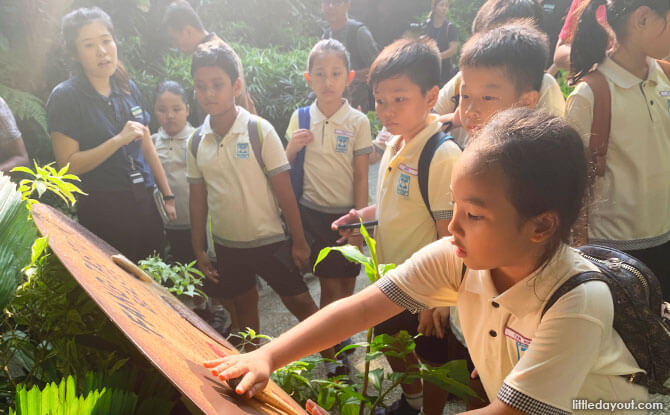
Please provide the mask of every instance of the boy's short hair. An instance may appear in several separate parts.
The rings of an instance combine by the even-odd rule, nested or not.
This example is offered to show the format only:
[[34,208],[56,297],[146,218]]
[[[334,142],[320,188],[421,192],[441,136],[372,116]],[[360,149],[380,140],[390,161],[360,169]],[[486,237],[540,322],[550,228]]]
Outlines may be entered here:
[[461,70],[468,67],[502,67],[509,80],[513,83],[518,94],[531,90],[540,91],[543,79],[545,68],[549,58],[548,38],[545,34],[533,26],[530,21],[518,20],[518,21],[475,35],[467,41],[463,47],[459,65]]
[[203,67],[217,67],[222,69],[227,74],[233,84],[238,79],[240,75],[236,59],[232,49],[226,49],[219,47],[210,47],[208,48],[198,49],[194,54],[192,58],[191,69],[191,75],[193,76],[197,70]]
[[204,26],[200,18],[196,12],[188,2],[183,0],[181,1],[176,1],[169,5],[164,14],[162,22],[163,27],[169,28],[178,31],[183,30],[186,26],[190,26],[198,30],[203,31],[205,30]]
[[512,20],[521,19],[530,19],[537,27],[541,27],[543,22],[543,8],[537,0],[488,0],[478,11],[472,23],[472,33],[474,34],[492,29],[492,28],[503,25]]
[[441,61],[439,57],[439,50],[435,42],[426,36],[418,38],[404,38],[397,40],[384,48],[371,65],[367,83],[374,88],[380,81],[405,75],[419,86],[423,94],[434,87],[439,86],[441,73]]

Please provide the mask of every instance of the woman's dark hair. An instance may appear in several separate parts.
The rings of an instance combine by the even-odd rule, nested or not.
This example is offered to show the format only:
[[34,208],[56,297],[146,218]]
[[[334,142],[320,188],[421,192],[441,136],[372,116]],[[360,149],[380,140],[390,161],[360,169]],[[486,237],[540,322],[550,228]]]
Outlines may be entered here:
[[307,70],[310,73],[317,55],[328,53],[334,53],[340,56],[344,63],[348,72],[350,69],[350,56],[345,46],[339,41],[335,39],[323,39],[316,43],[310,52],[308,57]]
[[497,114],[475,138],[465,151],[476,151],[478,174],[495,167],[501,168],[508,182],[507,192],[514,207],[522,218],[529,219],[545,212],[554,211],[558,215],[559,223],[557,231],[550,241],[542,263],[552,258],[561,242],[569,242],[571,229],[578,217],[584,198],[587,180],[587,165],[583,144],[578,133],[561,118],[551,115],[545,110],[530,109],[525,107],[506,110]]
[[606,5],[607,22],[619,42],[627,37],[626,24],[631,14],[641,7],[646,6],[664,19],[670,9],[670,0],[589,0],[582,9],[571,45],[571,72],[573,76],[572,80],[576,81],[589,72],[595,64],[602,63],[606,56],[609,39],[607,31],[601,26],[596,17],[597,10],[601,5]]
[[[75,58],[78,56],[76,42],[80,29],[84,26],[96,22],[103,24],[109,31],[116,41],[112,22],[108,14],[98,7],[90,8],[79,8],[63,16],[61,23],[61,30],[65,48],[72,58],[73,64],[73,71],[80,70],[81,66],[77,63]],[[125,93],[130,94],[129,75],[123,64],[117,57],[117,66],[116,70],[112,76],[118,87]]]
[[181,1],[176,1],[169,5],[164,14],[162,22],[163,27],[169,28],[178,31],[183,30],[186,26],[190,26],[200,31],[205,31],[205,28],[198,14],[188,2],[183,0]]
[[169,92],[180,97],[183,102],[187,107],[189,106],[187,97],[184,89],[178,82],[170,80],[165,80],[158,85],[156,89],[155,96],[156,99],[164,93]]
[[489,30],[515,19],[532,19],[534,24],[538,27],[542,27],[543,19],[543,9],[537,0],[488,0],[478,11],[472,25],[472,33],[474,34]]

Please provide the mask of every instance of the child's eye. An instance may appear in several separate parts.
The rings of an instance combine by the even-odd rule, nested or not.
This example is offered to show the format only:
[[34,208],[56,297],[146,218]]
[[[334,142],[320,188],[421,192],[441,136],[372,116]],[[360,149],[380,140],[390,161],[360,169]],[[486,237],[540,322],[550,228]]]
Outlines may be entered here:
[[484,96],[483,99],[485,101],[493,101],[497,99],[496,97],[490,96]]
[[378,99],[375,101],[377,105],[383,105],[384,102],[382,101],[384,100]]
[[406,102],[406,98],[404,97],[397,97],[396,99],[395,97],[395,102],[400,103],[404,102],[405,100]]
[[476,221],[482,219],[482,216],[477,216],[470,213],[467,213],[467,215],[468,219]]
[[460,96],[461,100],[466,100],[470,98],[470,96],[465,94],[461,94]]

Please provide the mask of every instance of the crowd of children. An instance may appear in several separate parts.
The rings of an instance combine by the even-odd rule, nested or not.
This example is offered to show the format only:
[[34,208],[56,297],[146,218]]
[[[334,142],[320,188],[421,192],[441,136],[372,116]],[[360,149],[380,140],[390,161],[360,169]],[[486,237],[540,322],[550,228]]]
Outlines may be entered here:
[[[78,203],[78,221],[135,261],[162,247],[165,234],[173,261],[195,261],[206,277],[206,292],[229,309],[235,328],[259,329],[257,275],[264,279],[301,323],[269,344],[245,354],[205,363],[222,380],[242,377],[236,391],[251,397],[265,386],[273,370],[316,351],[331,360],[349,337],[374,325],[378,333],[423,333],[410,360],[388,359],[393,371],[410,371],[417,360],[437,366],[453,359],[466,359],[483,401],[468,401],[469,414],[562,414],[572,412],[571,400],[646,401],[648,389],[625,378],[643,371],[613,326],[614,301],[605,283],[591,280],[566,293],[544,313],[549,296],[572,276],[596,268],[569,245],[592,243],[619,249],[639,258],[658,275],[666,302],[670,295],[670,65],[662,60],[670,54],[670,3],[660,0],[591,0],[569,13],[581,13],[569,51],[573,79],[579,82],[566,103],[555,78],[546,72],[552,50],[541,29],[536,0],[487,1],[473,22],[473,36],[463,45],[456,74],[450,63],[459,46],[458,34],[445,17],[450,2],[435,0],[423,37],[398,39],[380,51],[366,26],[348,18],[349,0],[322,0],[322,7],[330,28],[310,52],[304,76],[315,97],[311,105],[294,111],[286,132],[286,149],[272,125],[255,114],[255,104],[247,92],[242,63],[231,47],[206,28],[186,1],[170,5],[163,21],[175,47],[191,55],[195,103],[178,83],[167,80],[156,89],[154,112],[161,128],[151,137],[140,93],[119,61],[111,19],[100,9],[77,9],[63,18],[63,33],[73,64],[72,77],[54,88],[47,105],[48,124],[58,164],[79,175],[87,195]],[[347,242],[362,247],[360,232],[338,229],[340,225],[376,220],[378,261],[399,266],[372,286],[354,295],[354,283],[361,269],[334,253],[312,271],[321,283],[320,308],[311,297],[301,274],[311,269],[321,248]],[[441,414],[448,397],[438,387],[418,381],[402,386],[403,394],[384,414]],[[368,201],[368,168],[376,153],[381,157],[374,205]],[[374,107],[384,130],[373,146],[367,108]],[[328,374],[346,374],[346,363],[328,362]],[[202,123],[194,127],[187,120],[190,111],[201,111]],[[607,20],[597,18],[604,4]]]

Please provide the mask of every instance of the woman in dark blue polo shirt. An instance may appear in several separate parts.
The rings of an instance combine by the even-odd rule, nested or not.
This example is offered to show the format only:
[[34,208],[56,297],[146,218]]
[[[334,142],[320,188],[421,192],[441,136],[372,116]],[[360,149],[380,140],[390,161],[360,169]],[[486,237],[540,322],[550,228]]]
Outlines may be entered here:
[[78,205],[78,216],[80,223],[131,259],[137,261],[156,251],[160,252],[163,244],[163,225],[153,200],[153,191],[157,183],[165,201],[166,212],[172,220],[176,217],[174,199],[148,130],[149,115],[144,109],[139,91],[118,59],[112,24],[108,15],[99,8],[81,8],[68,13],[62,20],[62,31],[66,48],[73,61],[72,77],[55,87],[47,103],[48,124],[57,163],[61,166],[70,163],[70,172],[82,178],[81,188],[89,195],[80,198]]

